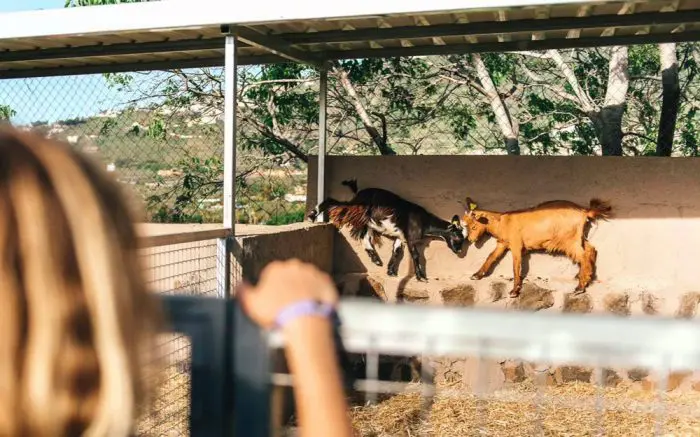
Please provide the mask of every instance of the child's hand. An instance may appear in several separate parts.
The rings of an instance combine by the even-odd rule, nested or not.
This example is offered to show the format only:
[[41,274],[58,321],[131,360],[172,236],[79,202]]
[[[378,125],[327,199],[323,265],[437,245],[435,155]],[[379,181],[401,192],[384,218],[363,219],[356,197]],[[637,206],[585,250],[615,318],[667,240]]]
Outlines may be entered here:
[[264,328],[272,327],[280,311],[289,305],[303,300],[313,300],[334,305],[338,302],[338,294],[335,286],[329,275],[323,272],[314,266],[294,259],[287,261],[275,261],[266,266],[261,273],[257,286],[243,285],[237,290],[237,297],[241,302],[245,311],[251,319]]

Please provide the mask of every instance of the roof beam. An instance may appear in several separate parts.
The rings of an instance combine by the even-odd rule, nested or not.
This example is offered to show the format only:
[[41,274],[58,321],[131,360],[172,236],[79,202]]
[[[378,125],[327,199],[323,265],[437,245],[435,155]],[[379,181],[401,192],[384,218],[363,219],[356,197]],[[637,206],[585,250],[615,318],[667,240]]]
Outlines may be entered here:
[[[619,11],[618,10],[618,15],[625,15],[634,13],[636,7],[636,3],[631,2],[623,3]],[[601,34],[601,36],[606,37],[615,35],[616,31],[616,27],[609,27],[604,30]]]
[[326,31],[310,33],[287,33],[276,36],[290,44],[338,43],[342,42],[399,39],[408,39],[459,36],[478,35],[493,35],[520,32],[539,32],[563,30],[635,26],[644,25],[677,24],[700,21],[700,9],[692,11],[639,13],[627,15],[612,14],[608,15],[574,17],[555,17],[544,20],[540,19],[527,19],[523,20],[458,23],[428,26],[407,26],[387,28],[376,28],[360,29],[352,31]]
[[[577,12],[577,17],[585,17],[589,15],[592,9],[592,5],[584,5],[579,8]],[[567,34],[567,38],[579,38],[581,33],[581,29],[571,29]]]
[[122,43],[103,45],[105,44],[73,47],[62,47],[42,49],[7,51],[0,51],[0,62],[15,62],[40,60],[80,58],[102,56],[112,56],[155,53],[179,52],[205,50],[224,49],[224,38],[218,37],[216,38],[173,41],[163,41],[139,43]]
[[587,37],[575,39],[563,38],[540,40],[525,40],[505,42],[497,42],[436,46],[432,45],[409,47],[378,49],[362,49],[346,51],[328,51],[323,53],[324,57],[329,60],[368,58],[382,58],[439,55],[448,55],[472,53],[532,51],[559,49],[648,44],[675,42],[700,41],[700,31],[690,31],[672,33],[633,35],[602,37]]
[[[0,79],[11,79],[64,76],[97,74],[108,73],[164,70],[193,68],[224,67],[224,54],[213,57],[177,60],[168,60],[148,62],[119,63],[78,66],[61,66],[45,68],[5,69],[0,68]],[[255,65],[285,63],[289,60],[273,55],[250,56],[239,57],[238,65]]]
[[236,35],[238,40],[250,45],[256,47],[266,50],[278,56],[294,62],[308,64],[317,67],[323,67],[323,60],[318,58],[316,54],[300,50],[291,46],[288,42],[275,36],[264,35],[256,31],[243,27],[233,29]]

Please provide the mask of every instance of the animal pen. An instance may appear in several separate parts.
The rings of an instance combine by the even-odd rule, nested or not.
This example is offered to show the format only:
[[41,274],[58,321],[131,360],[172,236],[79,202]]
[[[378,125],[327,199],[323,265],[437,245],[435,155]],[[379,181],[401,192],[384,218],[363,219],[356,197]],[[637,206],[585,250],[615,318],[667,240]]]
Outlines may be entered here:
[[[0,14],[0,77],[3,83],[39,78],[105,74],[114,87],[126,87],[130,79],[120,73],[222,67],[223,137],[215,139],[217,160],[188,160],[202,173],[220,164],[222,225],[174,231],[178,226],[143,224],[144,252],[154,290],[162,293],[176,333],[162,340],[169,364],[154,407],[138,424],[138,435],[260,436],[286,433],[284,390],[293,382],[273,353],[283,342],[276,333],[260,333],[247,322],[231,297],[240,278],[254,278],[267,261],[298,256],[337,276],[345,296],[340,308],[345,349],[358,355],[352,420],[362,435],[496,435],[700,435],[700,326],[692,319],[700,297],[695,265],[700,245],[698,164],[692,158],[412,156],[351,157],[327,155],[329,67],[337,60],[521,52],[536,56],[559,49],[700,41],[700,1],[446,0],[250,3],[239,5],[231,2],[174,0],[162,2]],[[378,280],[384,272],[368,265],[361,247],[327,224],[277,228],[236,226],[236,169],[240,159],[237,114],[245,104],[238,100],[239,67],[277,63],[306,64],[318,70],[318,139],[316,158],[309,159],[307,210],[328,196],[348,197],[340,181],[358,176],[360,186],[387,187],[446,218],[464,211],[460,201],[471,195],[482,207],[503,210],[529,206],[555,197],[609,196],[622,213],[620,221],[596,229],[601,282],[582,297],[573,297],[561,282],[528,279],[519,298],[509,302],[504,281],[470,282],[467,278],[488,252],[469,244],[465,261],[441,248],[425,248],[430,284],[418,289],[405,278]],[[573,277],[570,266],[533,257],[531,270],[543,276]],[[128,126],[130,134],[166,138],[162,125]],[[10,95],[0,86],[0,114],[12,119]],[[609,107],[588,107],[592,121],[600,111],[615,111],[614,97]],[[93,98],[75,86],[65,98]],[[403,298],[434,305],[392,305]],[[103,122],[93,140],[116,126]],[[497,91],[483,89],[492,103],[501,99]],[[50,97],[29,92],[35,106]],[[505,143],[511,149],[518,130],[513,128]],[[387,302],[352,299],[366,294]],[[180,134],[182,154],[192,147]],[[577,95],[577,88],[561,88],[565,96]],[[436,304],[478,308],[449,308]],[[612,314],[557,314],[607,312]]]

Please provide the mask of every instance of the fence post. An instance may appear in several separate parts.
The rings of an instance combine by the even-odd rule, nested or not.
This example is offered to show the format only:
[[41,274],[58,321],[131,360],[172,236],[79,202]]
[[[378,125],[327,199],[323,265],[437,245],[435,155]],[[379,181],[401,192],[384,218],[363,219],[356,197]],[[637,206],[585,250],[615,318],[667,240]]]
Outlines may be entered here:
[[233,427],[235,436],[254,437],[270,437],[272,425],[271,408],[272,404],[271,351],[268,345],[266,334],[248,318],[236,301],[233,301],[232,309],[233,329],[228,331],[236,334],[230,336],[229,343],[232,347],[233,389]]
[[230,398],[232,389],[230,370],[230,311],[233,301],[197,296],[160,296],[171,330],[189,337],[191,345],[189,435],[196,437],[216,437],[233,436],[231,429],[232,415]]
[[236,134],[237,126],[236,119],[237,97],[237,41],[235,29],[222,25],[222,31],[226,33],[225,42],[225,55],[224,76],[225,80],[224,97],[224,145],[223,168],[223,227],[231,230],[231,234],[225,239],[219,239],[217,246],[217,297],[226,298],[231,297],[231,271],[232,243],[235,236],[235,186],[236,164]]
[[[327,95],[328,69],[326,64],[320,69],[319,86],[319,133],[318,148],[317,171],[317,204],[319,204],[325,199],[325,174],[326,164],[325,164],[327,140]],[[320,214],[320,220],[325,221],[325,214]]]

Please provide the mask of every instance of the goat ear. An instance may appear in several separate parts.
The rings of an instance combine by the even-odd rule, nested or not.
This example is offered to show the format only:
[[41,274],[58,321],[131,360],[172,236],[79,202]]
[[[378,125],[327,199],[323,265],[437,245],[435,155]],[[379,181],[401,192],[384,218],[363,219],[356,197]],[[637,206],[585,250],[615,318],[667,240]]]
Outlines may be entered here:
[[472,212],[473,211],[477,208],[477,204],[469,197],[467,197],[466,200],[465,206],[465,210],[468,212]]
[[489,222],[488,218],[482,216],[478,218],[477,221],[482,224],[487,225]]

